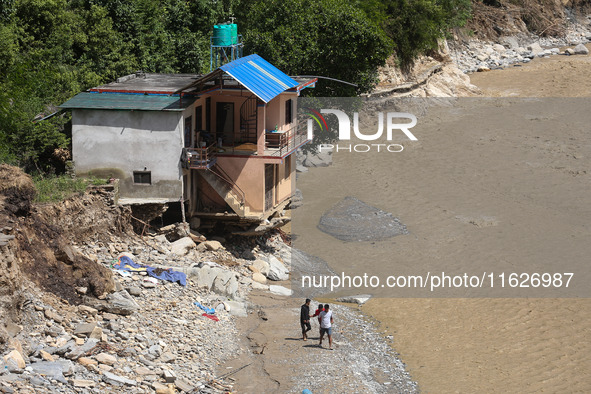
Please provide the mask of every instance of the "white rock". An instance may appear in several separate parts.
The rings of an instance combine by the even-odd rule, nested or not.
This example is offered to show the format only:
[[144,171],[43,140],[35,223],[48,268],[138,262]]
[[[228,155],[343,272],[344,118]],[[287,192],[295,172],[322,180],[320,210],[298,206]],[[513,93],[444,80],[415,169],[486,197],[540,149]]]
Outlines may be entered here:
[[590,52],[589,51],[584,44],[580,44],[574,47],[574,53],[577,54],[586,55]]
[[196,246],[195,242],[189,237],[184,237],[176,241],[171,244],[171,251],[175,254],[181,256],[183,256],[187,254],[190,250]]
[[202,244],[206,247],[207,250],[213,251],[217,251],[222,248],[223,248],[222,244],[218,241],[212,240],[208,241],[206,241]]
[[220,270],[213,283],[211,290],[218,294],[225,295],[233,297],[238,289],[238,283],[236,279],[235,275],[233,271],[225,270]]
[[338,302],[351,303],[363,304],[368,301],[371,297],[371,295],[364,294],[362,295],[355,295],[342,297],[337,299]]
[[514,37],[505,37],[503,40],[504,44],[508,45],[510,49],[517,49],[519,46],[519,44],[516,38]]
[[503,45],[499,44],[495,44],[494,43],[493,48],[496,52],[502,53],[506,51],[506,49]]
[[26,367],[25,361],[24,360],[21,354],[17,350],[13,350],[5,356],[4,355],[4,359],[5,363],[13,362],[18,368],[23,369]]
[[261,284],[265,284],[267,283],[267,279],[266,278],[263,274],[259,272],[255,272],[252,277],[253,281],[257,282]]
[[252,289],[265,290],[269,290],[269,286],[267,285],[252,281],[254,282],[251,283]]
[[536,42],[528,46],[527,49],[533,53],[535,55],[543,50],[539,43]]
[[269,291],[273,294],[285,296],[291,296],[293,292],[292,291],[292,290],[282,286],[274,285],[270,285],[269,287]]
[[260,259],[258,259],[252,264],[254,268],[255,268],[263,275],[267,276],[269,272],[270,267],[268,262],[265,261]]
[[488,59],[488,55],[481,53],[476,56],[478,60],[482,61],[486,61]]
[[136,386],[137,382],[134,380],[129,379],[121,376],[116,375],[107,371],[106,371],[104,372],[103,373],[103,379],[106,383],[119,386],[124,385]]
[[195,278],[196,284],[199,288],[203,288],[209,290],[212,288],[214,281],[217,276],[222,270],[219,268],[213,267],[213,268],[208,265],[205,265],[201,268],[192,268],[189,273],[190,276]]
[[268,259],[269,265],[269,271],[266,278],[276,281],[283,281],[289,279],[289,272],[285,266],[285,265],[272,255],[269,255]]
[[247,315],[246,305],[243,303],[236,301],[225,301],[224,304],[225,308],[229,313],[230,315],[240,317],[246,317]]
[[117,362],[117,358],[116,357],[106,353],[99,353],[95,358],[98,362],[104,364],[112,366],[113,365]]

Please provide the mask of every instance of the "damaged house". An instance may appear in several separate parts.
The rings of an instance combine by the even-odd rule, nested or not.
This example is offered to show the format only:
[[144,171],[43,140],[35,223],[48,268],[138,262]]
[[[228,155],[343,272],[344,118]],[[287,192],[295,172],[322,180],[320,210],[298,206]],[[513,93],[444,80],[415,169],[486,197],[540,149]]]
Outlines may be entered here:
[[183,211],[194,227],[207,227],[223,220],[236,226],[236,231],[247,231],[263,224],[281,223],[279,215],[289,203],[295,187],[295,151],[308,142],[305,127],[298,126],[296,102],[301,90],[315,85],[316,79],[293,79],[257,55],[250,55],[225,64],[205,75],[136,73],[79,94],[60,106],[72,111],[72,146],[75,174],[119,179],[118,204],[167,206],[172,203],[182,203]]

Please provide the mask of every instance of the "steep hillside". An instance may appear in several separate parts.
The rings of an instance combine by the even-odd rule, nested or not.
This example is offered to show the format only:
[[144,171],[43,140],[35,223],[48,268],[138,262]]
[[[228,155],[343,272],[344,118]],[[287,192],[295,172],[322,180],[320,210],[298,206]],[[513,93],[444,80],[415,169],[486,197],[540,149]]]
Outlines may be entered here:
[[[7,330],[15,324],[19,324],[24,317],[21,313],[22,308],[28,299],[26,295],[34,286],[54,294],[72,304],[80,304],[83,293],[97,297],[114,290],[111,272],[75,251],[70,245],[71,240],[81,240],[98,231],[109,231],[112,227],[112,222],[120,215],[109,215],[109,211],[101,199],[88,196],[81,200],[69,201],[56,205],[33,207],[32,202],[36,194],[32,179],[18,168],[5,165],[0,165],[0,272],[0,344],[5,343],[8,337]],[[82,209],[91,213],[87,215],[81,215]]]

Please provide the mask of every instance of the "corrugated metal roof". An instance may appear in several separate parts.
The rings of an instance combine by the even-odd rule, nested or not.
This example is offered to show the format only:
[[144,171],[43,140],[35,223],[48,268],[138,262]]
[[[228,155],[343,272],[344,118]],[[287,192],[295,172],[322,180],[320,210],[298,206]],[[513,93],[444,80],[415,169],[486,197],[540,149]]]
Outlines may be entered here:
[[219,67],[262,100],[267,103],[286,90],[298,86],[298,83],[258,55],[254,54],[236,60]]
[[118,110],[136,110],[159,111],[182,111],[192,104],[196,99],[192,97],[185,97],[162,95],[127,94],[123,93],[95,93],[83,92],[75,96],[61,105],[60,108],[69,109],[95,109]]

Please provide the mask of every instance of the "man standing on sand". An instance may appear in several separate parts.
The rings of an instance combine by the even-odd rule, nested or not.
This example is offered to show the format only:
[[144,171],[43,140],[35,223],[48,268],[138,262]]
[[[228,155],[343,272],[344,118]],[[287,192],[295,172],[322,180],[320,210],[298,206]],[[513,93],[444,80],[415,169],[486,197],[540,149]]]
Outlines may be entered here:
[[321,312],[319,316],[321,321],[320,326],[320,339],[319,346],[322,347],[322,343],[325,332],[328,336],[329,344],[329,350],[332,350],[332,325],[334,322],[333,318],[332,313],[328,304],[324,304],[324,311]]
[[306,333],[311,330],[310,319],[310,310],[309,308],[311,300],[310,299],[306,299],[304,304],[301,306],[300,323],[301,324],[303,340],[307,342],[307,335]]

